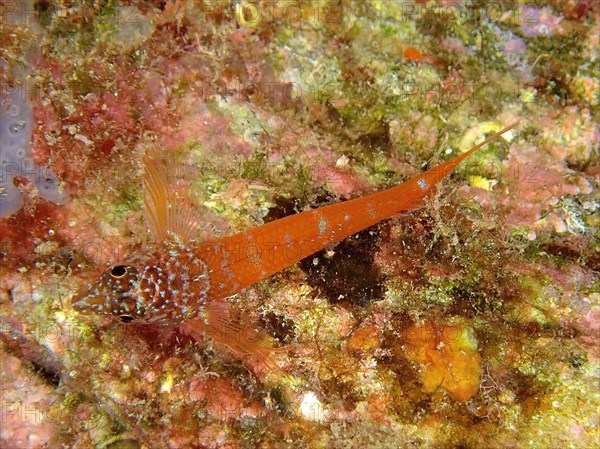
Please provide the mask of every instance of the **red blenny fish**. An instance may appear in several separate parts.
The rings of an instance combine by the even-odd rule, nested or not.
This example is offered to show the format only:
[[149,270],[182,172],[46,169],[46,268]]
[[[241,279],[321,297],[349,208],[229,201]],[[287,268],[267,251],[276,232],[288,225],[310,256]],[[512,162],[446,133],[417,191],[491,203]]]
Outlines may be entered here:
[[242,357],[250,355],[270,369],[281,372],[271,353],[275,350],[257,334],[234,319],[231,307],[225,299],[319,251],[378,222],[422,206],[425,198],[458,164],[478,149],[502,135],[517,124],[511,124],[455,158],[414,177],[400,185],[381,192],[295,214],[231,236],[204,242],[196,241],[197,218],[176,190],[169,188],[165,162],[157,151],[148,151],[143,158],[143,179],[145,215],[153,240],[125,260],[106,271],[73,300],[72,305],[80,313],[109,315],[127,323],[135,321],[168,325],[182,325],[185,332],[198,339],[205,335]]

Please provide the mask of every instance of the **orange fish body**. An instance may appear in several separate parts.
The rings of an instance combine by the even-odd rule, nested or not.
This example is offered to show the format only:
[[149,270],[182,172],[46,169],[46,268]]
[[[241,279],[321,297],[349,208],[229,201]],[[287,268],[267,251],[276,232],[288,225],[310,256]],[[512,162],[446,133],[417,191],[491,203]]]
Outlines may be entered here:
[[231,311],[225,299],[323,249],[381,221],[422,206],[426,197],[444,177],[469,155],[514,127],[513,123],[461,155],[412,178],[402,184],[384,191],[292,215],[234,235],[198,244],[194,239],[195,214],[179,203],[183,197],[169,189],[163,161],[158,153],[150,152],[143,157],[144,171],[142,176],[144,191],[145,215],[154,241],[122,263],[108,270],[72,302],[73,307],[80,312],[108,315],[119,318],[124,322],[138,321],[168,324],[183,324],[189,333],[199,338],[202,332],[240,355],[252,354],[272,368],[279,369],[271,357],[269,348],[259,338],[247,339],[240,337],[240,327],[231,323]]
[[404,58],[410,61],[420,62],[424,60],[425,56],[417,49],[413,47],[408,47],[404,50],[403,54]]
[[402,184],[383,191],[343,202],[325,206],[286,217],[235,235],[204,244],[196,254],[207,264],[211,285],[207,295],[212,298],[222,298],[230,296],[259,281],[290,266],[307,257],[323,249],[381,221],[422,206],[425,198],[434,188],[436,184],[451,172],[461,162],[475,151],[516,125],[512,125],[500,131],[468,151],[455,158],[414,177]]

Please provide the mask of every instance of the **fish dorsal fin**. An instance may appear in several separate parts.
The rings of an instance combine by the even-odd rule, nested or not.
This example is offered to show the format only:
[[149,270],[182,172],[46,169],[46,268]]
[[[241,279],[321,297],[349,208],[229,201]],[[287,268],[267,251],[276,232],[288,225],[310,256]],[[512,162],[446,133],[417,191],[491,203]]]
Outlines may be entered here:
[[[182,175],[183,171],[181,167],[177,165],[178,157],[172,162],[173,156],[161,151],[157,148],[153,147],[146,150],[142,158],[143,166],[142,178],[144,195],[144,208],[145,218],[153,238],[158,241],[174,241],[185,244],[199,237],[199,214],[195,207],[190,187],[187,181]],[[169,167],[176,168],[171,173]]]

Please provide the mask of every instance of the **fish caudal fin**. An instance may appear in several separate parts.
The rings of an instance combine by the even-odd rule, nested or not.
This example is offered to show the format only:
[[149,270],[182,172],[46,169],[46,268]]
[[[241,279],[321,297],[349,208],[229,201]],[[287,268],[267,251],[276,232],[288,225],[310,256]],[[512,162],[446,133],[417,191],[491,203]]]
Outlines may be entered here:
[[518,123],[514,123],[497,132],[471,148],[462,154],[427,171],[415,177],[408,181],[417,180],[417,183],[421,189],[426,190],[426,187],[432,188],[440,181],[452,172],[460,163],[482,147],[497,139],[502,135],[515,127]]
[[415,176],[404,183],[381,193],[382,198],[387,195],[388,198],[386,204],[391,206],[395,201],[400,206],[396,209],[390,211],[389,217],[400,215],[418,208],[424,206],[426,198],[434,192],[438,183],[447,176],[464,160],[482,147],[497,139],[503,134],[515,127],[518,123],[514,123],[497,132],[471,148],[462,154],[448,161],[434,167],[421,174]]

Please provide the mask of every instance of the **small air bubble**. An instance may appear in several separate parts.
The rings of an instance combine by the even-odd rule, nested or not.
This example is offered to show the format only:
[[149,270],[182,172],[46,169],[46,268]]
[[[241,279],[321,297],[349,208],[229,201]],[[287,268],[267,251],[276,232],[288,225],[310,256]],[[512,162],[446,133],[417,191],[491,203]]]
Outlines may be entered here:
[[24,120],[19,120],[19,121],[12,123],[9,126],[9,131],[15,134],[19,132],[23,129],[24,129],[26,124]]
[[8,114],[14,117],[18,115],[19,115],[19,109],[18,105],[14,104],[12,104],[8,106],[7,110]]
[[56,187],[56,183],[54,179],[50,178],[46,178],[44,181],[43,185],[43,189],[46,190],[54,190]]

